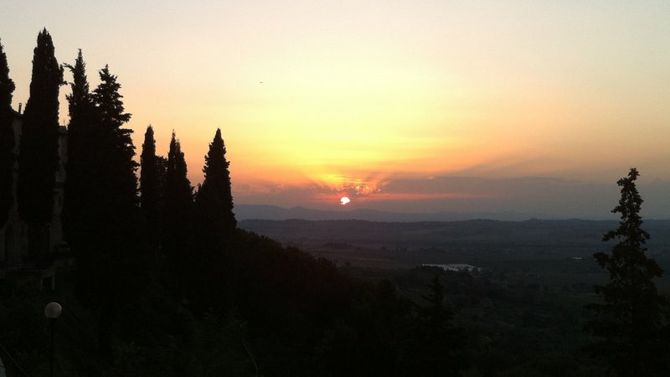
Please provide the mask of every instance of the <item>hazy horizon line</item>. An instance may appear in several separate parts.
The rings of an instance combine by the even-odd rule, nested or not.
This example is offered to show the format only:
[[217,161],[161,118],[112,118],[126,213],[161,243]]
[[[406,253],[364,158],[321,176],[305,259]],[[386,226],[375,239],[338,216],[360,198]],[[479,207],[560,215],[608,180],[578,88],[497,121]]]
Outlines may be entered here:
[[[285,206],[257,203],[241,203],[235,205],[234,211],[239,221],[254,220],[277,221],[293,220],[316,221],[350,221],[387,222],[453,222],[482,220],[487,221],[521,222],[534,221],[618,221],[617,216],[601,217],[593,216],[575,217],[546,214],[535,214],[519,211],[491,211],[487,212],[477,211],[444,211],[422,212],[402,212],[388,211],[369,208],[344,208],[337,210],[332,210],[301,206]],[[268,209],[276,211],[286,211],[288,215],[282,216],[276,213],[267,214],[265,218],[261,215],[250,215],[249,209]],[[288,213],[297,211],[309,211],[314,216],[291,217]],[[670,216],[665,217],[651,217],[643,218],[643,221],[670,221]],[[372,219],[365,216],[366,212],[369,215],[388,216],[388,219]],[[319,215],[325,216],[322,218],[315,218]],[[400,219],[405,216],[412,219]],[[345,217],[350,214],[354,217]]]

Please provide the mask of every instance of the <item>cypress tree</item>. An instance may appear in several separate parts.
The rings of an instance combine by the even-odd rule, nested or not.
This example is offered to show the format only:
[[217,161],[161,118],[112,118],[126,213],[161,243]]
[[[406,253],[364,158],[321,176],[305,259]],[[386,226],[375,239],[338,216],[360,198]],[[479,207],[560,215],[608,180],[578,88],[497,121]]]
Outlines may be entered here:
[[209,147],[208,153],[205,157],[204,180],[197,193],[195,198],[197,257],[193,259],[194,274],[189,275],[188,281],[191,285],[189,291],[189,296],[196,311],[205,310],[211,306],[208,295],[204,294],[214,284],[219,288],[223,288],[220,277],[222,272],[221,268],[230,262],[229,254],[232,249],[236,221],[233,212],[230,175],[228,170],[229,164],[225,157],[226,151],[220,130],[217,129],[215,136]]
[[85,163],[84,157],[92,157],[83,155],[86,148],[86,144],[91,137],[86,131],[90,131],[95,121],[93,104],[86,73],[86,67],[81,50],[80,48],[74,66],[67,64],[64,65],[69,69],[73,76],[73,81],[70,83],[71,93],[67,95],[70,122],[68,126],[68,180],[70,180],[70,175],[77,173],[76,168]]
[[159,199],[159,211],[161,211],[164,206],[165,200],[165,196],[166,178],[168,162],[166,157],[161,156],[156,156],[156,165],[158,180],[158,191],[160,196]]
[[141,206],[144,212],[148,214],[156,211],[159,197],[158,186],[159,181],[155,141],[153,128],[148,125],[145,135],[142,147],[141,162],[140,189],[141,197]]
[[191,223],[193,202],[191,185],[187,177],[187,165],[179,142],[173,131],[169,149],[165,182],[165,194],[163,248],[168,259],[168,267],[177,295],[184,295],[185,273],[190,265],[189,253],[192,247]]
[[95,111],[86,74],[86,66],[80,49],[74,65],[65,64],[72,74],[73,79],[70,84],[71,92],[67,96],[70,121],[68,125],[68,145],[67,178],[65,184],[65,200],[63,214],[63,221],[66,238],[73,249],[77,248],[79,242],[83,240],[88,232],[82,228],[88,221],[85,215],[94,199],[91,195],[96,194],[92,188],[97,167],[96,158],[98,152],[96,127],[97,123]]
[[611,212],[621,214],[618,228],[607,233],[603,237],[604,241],[616,241],[611,253],[597,252],[594,256],[599,265],[609,273],[610,280],[607,284],[596,287],[596,292],[604,302],[588,306],[595,313],[595,318],[587,324],[587,328],[598,341],[591,346],[594,355],[607,360],[611,372],[618,376],[659,376],[667,373],[668,362],[667,357],[668,348],[667,339],[663,339],[663,329],[667,324],[667,300],[658,293],[654,280],[661,277],[662,271],[658,264],[646,255],[645,244],[650,235],[640,227],[643,222],[639,213],[643,201],[634,183],[640,174],[633,168],[626,177],[620,179],[617,183],[621,188],[621,197],[618,205]]
[[181,150],[181,145],[174,132],[173,132],[170,144],[167,162],[166,181],[166,190],[165,195],[167,207],[175,203],[181,204],[177,208],[181,209],[190,207],[192,202],[192,188],[187,177],[187,167],[184,154]]
[[85,212],[89,247],[78,251],[78,266],[77,293],[81,301],[91,308],[99,310],[98,337],[101,355],[111,357],[112,329],[120,306],[132,304],[146,280],[146,255],[142,238],[138,229],[141,215],[138,205],[135,171],[138,165],[133,161],[134,149],[130,135],[132,131],[122,127],[132,116],[125,111],[116,76],[111,74],[107,66],[99,72],[100,84],[91,95],[94,108],[95,121],[91,128],[96,131],[86,140],[96,152],[92,159],[95,167],[86,178],[91,185],[86,187],[90,192],[91,201]]
[[[69,133],[74,131],[79,132],[79,129],[85,127],[84,119],[80,119],[86,116],[90,116],[92,104],[92,99],[90,93],[90,89],[86,73],[86,65],[83,58],[82,50],[79,48],[77,57],[74,66],[69,64],[64,65],[69,69],[73,76],[73,80],[70,84],[71,89],[71,93],[66,96],[69,105],[68,107],[71,120],[69,127]],[[70,148],[67,150],[70,152]]]
[[117,214],[126,214],[134,209],[137,203],[137,179],[134,173],[138,166],[133,160],[134,154],[134,148],[131,137],[132,130],[122,127],[131,119],[131,114],[125,112],[122,100],[123,96],[118,92],[121,86],[117,81],[117,76],[110,73],[109,67],[105,66],[99,73],[100,77],[100,83],[93,93],[92,97],[96,108],[101,136],[102,149],[105,153],[101,153],[103,166],[106,166],[103,177],[104,188],[111,194],[102,200],[108,200],[108,208]]
[[141,207],[146,221],[147,237],[154,253],[158,251],[158,239],[160,228],[160,202],[161,204],[159,160],[156,154],[156,150],[153,127],[148,126],[145,135],[144,142],[142,147],[141,162],[140,189],[141,196],[140,199]]
[[33,59],[32,79],[30,86],[30,95],[23,118],[22,134],[20,144],[18,190],[18,204],[20,217],[28,224],[29,248],[32,255],[45,253],[48,246],[48,227],[53,215],[55,175],[58,165],[58,138],[59,88],[63,81],[63,72],[54,55],[54,45],[48,32],[44,29],[38,36]]
[[214,139],[210,145],[208,153],[205,157],[204,176],[204,181],[196,197],[196,202],[198,210],[199,216],[204,225],[210,229],[210,235],[217,238],[223,235],[230,234],[236,227],[236,220],[233,211],[233,201],[231,189],[231,182],[229,170],[229,163],[225,157],[226,149],[222,138],[220,129],[217,129]]
[[11,105],[15,85],[9,76],[9,68],[5,52],[2,44],[0,42],[0,229],[4,226],[7,221],[9,210],[13,201],[13,172],[15,161],[14,149],[15,145],[15,141],[14,132],[12,127],[13,117],[13,111]]

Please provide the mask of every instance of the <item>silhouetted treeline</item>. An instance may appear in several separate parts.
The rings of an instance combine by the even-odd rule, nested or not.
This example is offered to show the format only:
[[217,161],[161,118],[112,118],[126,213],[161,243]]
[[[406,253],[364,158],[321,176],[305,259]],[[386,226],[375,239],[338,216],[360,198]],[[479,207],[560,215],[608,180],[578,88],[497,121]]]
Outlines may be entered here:
[[59,125],[58,121],[59,107],[58,93],[63,81],[63,69],[55,59],[52,37],[44,30],[38,34],[37,45],[34,50],[32,76],[30,87],[30,94],[23,117],[22,131],[20,141],[18,186],[17,190],[18,208],[21,219],[27,223],[29,254],[34,255],[47,254],[49,231],[48,225],[52,220],[54,201],[55,172],[58,166],[58,139]]
[[[236,229],[229,166],[221,130],[217,129],[205,159],[204,180],[195,193],[188,179],[186,161],[179,141],[173,133],[167,158],[156,155],[156,143],[151,126],[146,130],[141,157],[140,185],[138,191],[131,130],[125,127],[131,116],[125,110],[119,82],[107,65],[99,71],[100,84],[91,92],[81,50],[73,64],[65,66],[73,74],[67,99],[69,108],[64,220],[66,239],[76,260],[76,268],[61,285],[61,300],[84,320],[93,346],[81,351],[97,360],[99,369],[68,358],[73,369],[85,368],[94,374],[105,375],[105,365],[121,369],[141,353],[153,354],[166,334],[180,340],[173,351],[191,358],[170,356],[163,366],[137,366],[136,375],[165,374],[168,370],[182,371],[181,375],[212,375],[234,370],[265,375],[370,375],[386,369],[387,374],[410,374],[420,365],[431,376],[433,368],[421,362],[424,349],[430,350],[426,363],[435,363],[440,352],[460,343],[450,338],[449,312],[442,305],[441,285],[437,281],[429,312],[398,296],[392,285],[370,286],[350,279],[328,261],[316,259],[296,249],[286,249],[271,240]],[[58,89],[63,82],[62,71],[55,58],[51,38],[45,30],[39,36],[34,60],[31,96],[26,111],[19,167],[22,196],[33,195],[37,199],[20,201],[25,220],[37,224],[49,223],[52,196],[55,165],[53,154],[57,145]],[[169,328],[162,328],[161,321],[173,315],[182,316]],[[221,328],[205,334],[197,330],[204,325]],[[203,352],[225,353],[216,357],[202,356]],[[128,344],[142,351],[127,351]],[[152,305],[164,305],[161,313]]]
[[15,162],[14,152],[15,144],[14,132],[12,128],[13,116],[13,111],[11,105],[15,85],[9,76],[9,69],[5,52],[2,43],[0,43],[0,227],[4,226],[7,222],[9,210],[13,200],[13,169]]
[[[15,327],[0,336],[21,365],[38,375],[44,372],[44,329],[37,320],[43,299],[56,297],[67,308],[59,324],[58,375],[125,376],[316,376],[442,376],[567,375],[567,368],[534,364],[526,369],[498,368],[522,357],[504,353],[510,351],[468,320],[459,322],[448,298],[451,289],[471,292],[470,301],[494,302],[501,297],[488,280],[467,273],[452,275],[428,269],[431,279],[417,289],[422,293],[417,298],[399,291],[391,280],[367,281],[352,278],[332,263],[237,228],[226,149],[221,130],[217,129],[205,158],[204,181],[195,191],[187,177],[187,163],[179,141],[173,131],[167,157],[157,156],[153,127],[147,127],[142,148],[139,189],[134,147],[118,79],[107,66],[98,71],[100,82],[91,92],[81,50],[72,65],[65,65],[72,74],[69,95],[68,155],[63,219],[66,239],[76,260],[74,271],[63,271],[54,294],[23,291],[16,287],[4,289],[0,320]],[[622,199],[615,211],[622,214],[621,227],[605,236],[620,241],[610,254],[596,254],[597,261],[610,273],[611,281],[597,290],[605,303],[593,305],[596,313],[588,328],[598,341],[590,348],[603,362],[570,358],[575,375],[601,375],[609,370],[619,376],[657,376],[667,365],[659,355],[667,355],[668,318],[666,301],[657,291],[653,280],[661,275],[660,267],[644,254],[643,242],[648,236],[640,227],[639,207],[642,201],[634,186],[637,172],[633,169],[628,178],[621,179]],[[19,161],[19,211],[29,227],[30,252],[43,253],[46,225],[51,221],[58,125],[58,94],[63,78],[49,33],[40,32],[34,57],[30,96],[26,109]],[[4,54],[0,49],[0,132],[3,136],[0,173],[11,176],[11,132],[11,97],[13,89]],[[8,206],[11,181],[2,180],[2,209]],[[519,299],[518,305],[534,305]]]

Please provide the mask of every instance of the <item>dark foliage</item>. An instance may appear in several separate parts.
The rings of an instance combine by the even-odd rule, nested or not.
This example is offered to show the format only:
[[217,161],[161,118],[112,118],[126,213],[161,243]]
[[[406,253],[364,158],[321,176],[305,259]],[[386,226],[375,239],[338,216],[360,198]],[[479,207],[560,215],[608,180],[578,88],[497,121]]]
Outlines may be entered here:
[[30,95],[23,118],[22,134],[20,142],[18,192],[18,207],[21,218],[28,223],[30,236],[29,247],[32,255],[45,254],[48,247],[48,223],[52,221],[55,178],[55,174],[58,166],[59,101],[58,97],[59,89],[63,82],[63,72],[54,55],[54,47],[50,34],[45,30],[39,33],[33,59],[32,78],[30,86]]
[[423,298],[428,304],[419,310],[418,317],[415,322],[414,335],[407,360],[411,365],[410,370],[416,376],[458,376],[467,364],[464,350],[466,344],[464,331],[453,325],[453,314],[445,305],[446,295],[438,274],[433,279],[430,286],[430,293]]
[[[65,219],[68,239],[77,260],[76,271],[58,273],[57,292],[28,291],[0,280],[0,320],[6,330],[0,333],[0,345],[9,345],[10,352],[0,346],[0,357],[10,361],[9,368],[25,367],[32,375],[46,375],[46,324],[40,310],[44,303],[57,298],[67,308],[58,322],[57,375],[118,376],[462,376],[599,376],[603,370],[571,352],[570,346],[581,342],[571,333],[581,314],[565,307],[582,308],[583,302],[573,303],[573,288],[560,298],[520,265],[518,273],[495,273],[488,271],[448,272],[432,268],[417,268],[398,278],[396,272],[374,271],[366,280],[351,277],[353,270],[236,227],[225,145],[218,129],[206,157],[205,180],[194,202],[181,145],[173,133],[167,160],[156,155],[152,127],[147,128],[142,156],[141,197],[137,197],[134,151],[119,85],[106,66],[100,73],[101,84],[90,94],[81,51],[71,69],[69,156]],[[604,238],[618,241],[611,254],[597,253],[596,260],[610,274],[611,282],[596,289],[605,303],[592,306],[596,315],[589,328],[600,341],[591,348],[621,376],[655,376],[666,370],[667,334],[666,300],[658,294],[653,279],[662,275],[659,266],[645,255],[646,232],[642,230],[639,212],[642,201],[634,183],[638,175],[635,169],[618,183],[622,188],[621,204],[613,211],[621,214],[621,225]],[[351,222],[349,232],[362,231],[362,222]],[[395,227],[394,236],[406,237],[399,224],[383,225]],[[0,58],[0,90],[5,77]],[[522,232],[535,227],[535,222],[526,222]],[[153,257],[162,250],[165,264]]]
[[193,214],[193,207],[192,188],[187,177],[187,165],[179,142],[173,132],[169,148],[165,178],[163,218],[164,226],[162,238],[163,251],[166,257],[168,266],[168,280],[173,289],[178,296],[183,296],[185,292],[186,276],[189,272],[193,272],[193,259],[198,257],[192,254],[193,248],[193,230],[192,226]]
[[604,235],[603,241],[617,240],[610,254],[601,252],[593,254],[599,265],[609,273],[610,280],[606,285],[596,286],[596,291],[603,299],[603,303],[590,305],[596,316],[587,326],[590,331],[599,341],[591,347],[594,354],[606,360],[612,371],[618,376],[660,376],[667,372],[668,339],[664,337],[664,328],[667,324],[667,300],[658,293],[654,280],[662,276],[662,270],[656,262],[645,254],[645,244],[650,235],[641,228],[643,222],[639,214],[643,201],[637,190],[635,182],[639,175],[637,169],[631,169],[627,177],[622,178],[617,182],[621,189],[621,198],[618,206],[611,211],[620,214],[620,226]]
[[237,224],[233,211],[233,202],[229,169],[229,164],[225,156],[226,150],[220,129],[217,129],[214,139],[210,145],[208,153],[205,157],[204,176],[204,181],[196,197],[196,206],[199,219],[199,224],[203,230],[203,236],[218,244],[221,237],[231,233],[235,229]]
[[101,83],[92,94],[92,100],[95,108],[94,137],[86,140],[96,151],[93,164],[95,168],[89,176],[92,202],[87,206],[84,218],[86,241],[73,249],[78,257],[77,294],[84,304],[99,313],[98,334],[99,347],[104,355],[111,355],[112,336],[117,314],[125,305],[132,305],[146,279],[148,258],[146,245],[147,240],[141,237],[141,215],[137,199],[135,170],[138,165],[133,161],[134,149],[130,136],[131,130],[122,127],[130,118],[130,114],[125,113],[116,77],[105,67],[100,72]]
[[109,67],[105,66],[100,72],[100,83],[93,93],[93,100],[96,107],[101,137],[102,149],[109,153],[100,153],[103,164],[106,168],[106,189],[113,194],[106,198],[100,198],[107,201],[107,208],[114,209],[114,214],[122,216],[134,211],[137,204],[137,179],[135,175],[137,164],[133,159],[134,155],[134,148],[131,137],[132,130],[121,127],[131,119],[131,114],[124,112],[122,97],[119,92],[121,86],[117,81],[117,77],[109,72]]
[[15,163],[15,157],[14,153],[15,143],[15,139],[12,124],[14,118],[11,103],[15,85],[9,76],[9,69],[6,55],[2,44],[0,42],[0,229],[4,226],[7,221],[9,211],[13,201],[13,171]]
[[146,221],[146,236],[154,255],[158,252],[160,235],[161,223],[160,208],[162,204],[161,183],[161,170],[160,161],[156,153],[156,149],[153,128],[149,125],[146,131],[141,155],[140,198],[141,208]]
[[142,146],[141,162],[140,191],[141,195],[140,200],[142,208],[148,218],[155,219],[158,214],[158,208],[160,200],[159,183],[160,178],[159,174],[158,159],[156,154],[156,150],[153,127],[148,126],[145,133],[144,142]]
[[193,262],[193,274],[190,279],[189,297],[193,300],[193,309],[197,312],[207,309],[211,299],[204,292],[205,287],[211,286],[210,276],[227,273],[226,263],[221,260],[227,255],[242,252],[234,247],[232,237],[236,228],[236,222],[233,212],[233,204],[229,168],[229,163],[225,157],[226,149],[219,129],[217,129],[214,139],[210,144],[208,153],[205,157],[204,180],[195,197],[194,220],[196,245],[195,250],[196,255]]
[[[65,64],[72,74],[73,79],[70,85],[71,93],[67,95],[70,120],[68,127],[68,144],[67,148],[68,158],[66,168],[67,178],[65,184],[65,197],[63,213],[63,222],[66,239],[73,248],[83,248],[88,247],[81,243],[85,240],[89,220],[86,215],[90,213],[90,207],[96,200],[95,178],[98,173],[98,146],[96,142],[101,135],[97,126],[96,110],[93,102],[86,73],[86,66],[80,49],[74,65]],[[92,243],[87,246],[92,248]]]

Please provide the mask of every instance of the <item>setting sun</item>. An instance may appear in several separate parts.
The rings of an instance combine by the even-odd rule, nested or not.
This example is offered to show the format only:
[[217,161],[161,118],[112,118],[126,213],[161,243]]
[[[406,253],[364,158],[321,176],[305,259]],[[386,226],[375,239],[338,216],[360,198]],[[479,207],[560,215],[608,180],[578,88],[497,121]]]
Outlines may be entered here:
[[0,352],[0,376],[155,375],[302,376],[378,375],[395,376],[669,376],[670,326],[670,259],[670,21],[670,0],[515,0],[429,1],[395,0],[150,1],[0,0]]
[[[644,172],[641,185],[670,181],[667,163],[670,153],[663,141],[670,137],[668,99],[670,49],[666,48],[668,2],[597,2],[587,7],[579,2],[525,1],[444,2],[380,1],[320,1],[269,2],[170,2],[170,6],[158,9],[143,3],[121,0],[109,7],[89,1],[68,9],[31,0],[3,2],[3,14],[27,15],[3,20],[0,33],[16,88],[11,102],[14,110],[28,102],[35,31],[45,26],[54,33],[55,57],[61,63],[72,64],[81,46],[92,87],[98,84],[97,70],[107,64],[119,80],[135,147],[140,147],[146,126],[153,125],[158,155],[166,155],[173,129],[181,143],[190,182],[195,186],[203,182],[203,164],[213,129],[220,128],[226,145],[235,204],[328,209],[346,195],[357,207],[387,211],[546,212],[568,217],[599,214],[607,205],[607,200],[586,200],[588,207],[572,201],[576,189],[599,199],[621,170],[632,164]],[[663,202],[656,217],[670,212],[670,201],[657,189],[647,202]],[[62,125],[70,123],[65,87],[61,89],[59,118]],[[548,178],[529,187],[524,180],[529,177]],[[107,30],[103,33],[81,33],[77,30]],[[138,36],[127,41],[119,35]],[[138,58],[153,65],[136,64]],[[151,14],[150,24],[143,15]]]

